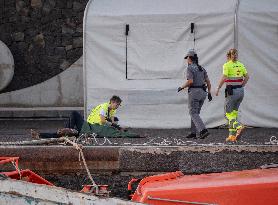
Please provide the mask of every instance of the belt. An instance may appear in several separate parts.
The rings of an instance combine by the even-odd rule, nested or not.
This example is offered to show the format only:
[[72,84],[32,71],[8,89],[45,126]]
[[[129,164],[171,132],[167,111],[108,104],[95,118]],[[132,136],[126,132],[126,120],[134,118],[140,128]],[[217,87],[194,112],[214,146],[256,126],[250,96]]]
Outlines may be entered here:
[[191,88],[201,88],[206,92],[207,87],[206,86],[204,83],[203,85],[199,86],[191,86],[189,87],[188,92],[190,92]]
[[232,89],[242,88],[242,85],[232,85],[232,87],[231,85]]
[[205,86],[206,85],[203,85],[199,86],[191,86],[188,88],[204,88]]

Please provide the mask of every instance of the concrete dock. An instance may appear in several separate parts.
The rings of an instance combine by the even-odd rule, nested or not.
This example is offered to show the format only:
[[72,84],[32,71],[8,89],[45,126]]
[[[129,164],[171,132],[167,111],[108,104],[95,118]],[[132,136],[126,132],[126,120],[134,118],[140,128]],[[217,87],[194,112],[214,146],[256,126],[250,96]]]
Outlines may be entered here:
[[[188,139],[184,137],[189,133],[189,129],[154,130],[156,129],[131,129],[145,138],[92,138],[92,145],[83,147],[83,152],[89,169],[97,183],[102,184],[108,184],[112,192],[112,196],[116,196],[125,198],[127,183],[133,177],[139,178],[150,175],[180,170],[187,174],[194,174],[252,169],[256,169],[265,164],[278,163],[278,129],[266,128],[247,128],[244,133],[240,141],[236,143],[226,143],[225,140],[227,133],[227,129],[209,129],[211,135],[207,138],[203,140],[199,139]],[[43,176],[56,185],[76,190],[80,190],[83,184],[89,183],[85,168],[80,160],[79,162],[79,152],[70,145],[51,145],[45,146],[7,145],[6,142],[15,142],[28,141],[32,140],[30,133],[30,128],[45,132],[55,132],[59,127],[63,127],[65,119],[50,119],[46,120],[36,119],[22,120],[2,120],[0,127],[1,131],[0,138],[0,156],[20,156],[20,169],[30,169]],[[13,167],[1,167],[0,169],[9,170],[14,168]]]

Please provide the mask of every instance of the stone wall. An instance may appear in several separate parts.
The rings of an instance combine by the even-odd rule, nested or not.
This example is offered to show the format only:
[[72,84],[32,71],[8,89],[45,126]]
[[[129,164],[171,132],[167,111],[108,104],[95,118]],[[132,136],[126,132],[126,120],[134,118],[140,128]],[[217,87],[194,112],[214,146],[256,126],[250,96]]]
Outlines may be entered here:
[[15,70],[13,79],[6,89],[1,92],[16,90],[40,83],[58,74],[66,69],[73,63],[82,56],[83,38],[82,40],[83,19],[84,11],[88,0],[0,0],[0,40],[4,42],[11,51],[15,62]]

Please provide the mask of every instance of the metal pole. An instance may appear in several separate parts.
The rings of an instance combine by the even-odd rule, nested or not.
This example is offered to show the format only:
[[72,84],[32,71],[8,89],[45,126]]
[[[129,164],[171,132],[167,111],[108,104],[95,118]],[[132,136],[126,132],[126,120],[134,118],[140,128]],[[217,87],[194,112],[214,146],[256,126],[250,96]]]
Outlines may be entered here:
[[193,50],[195,50],[195,25],[196,24],[192,23],[190,25],[191,29],[190,27],[191,33],[192,35],[193,33]]
[[127,75],[127,34],[126,37],[126,80],[128,78]]
[[241,0],[237,0],[235,8],[234,17],[234,48],[238,50],[238,12],[240,1]]
[[128,79],[127,70],[127,39],[129,32],[129,24],[126,24],[125,30],[126,42],[126,79]]

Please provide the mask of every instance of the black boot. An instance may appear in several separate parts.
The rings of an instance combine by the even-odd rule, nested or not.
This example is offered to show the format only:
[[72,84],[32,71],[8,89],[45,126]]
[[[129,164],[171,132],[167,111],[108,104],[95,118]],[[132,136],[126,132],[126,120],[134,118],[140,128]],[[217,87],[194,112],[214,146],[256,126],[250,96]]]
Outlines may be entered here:
[[204,139],[205,138],[210,134],[207,129],[203,129],[200,133],[200,139]]
[[185,137],[187,138],[196,138],[196,134],[194,133],[190,133],[190,134]]

